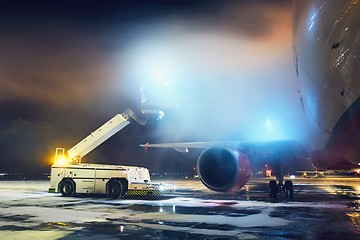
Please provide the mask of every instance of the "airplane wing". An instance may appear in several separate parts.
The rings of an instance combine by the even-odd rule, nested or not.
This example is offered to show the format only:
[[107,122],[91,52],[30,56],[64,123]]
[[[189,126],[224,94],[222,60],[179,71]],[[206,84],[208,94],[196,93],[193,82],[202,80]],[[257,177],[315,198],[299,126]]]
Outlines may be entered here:
[[189,149],[192,148],[205,149],[211,147],[218,146],[222,146],[224,147],[229,146],[234,147],[238,146],[238,143],[234,142],[185,142],[181,143],[162,143],[152,144],[148,143],[139,145],[142,147],[146,150],[149,148],[172,148],[179,152],[185,153],[189,152]]
[[171,143],[159,143],[153,144],[147,143],[139,145],[146,150],[149,148],[172,148],[179,152],[185,153],[189,152],[189,149],[194,148],[201,149],[205,149],[215,147],[227,147],[232,149],[236,149],[245,152],[250,152],[248,151],[257,152],[261,152],[284,153],[295,153],[304,157],[308,156],[307,150],[298,142],[290,140],[281,140],[277,141],[250,142],[227,141],[205,142],[193,142]]

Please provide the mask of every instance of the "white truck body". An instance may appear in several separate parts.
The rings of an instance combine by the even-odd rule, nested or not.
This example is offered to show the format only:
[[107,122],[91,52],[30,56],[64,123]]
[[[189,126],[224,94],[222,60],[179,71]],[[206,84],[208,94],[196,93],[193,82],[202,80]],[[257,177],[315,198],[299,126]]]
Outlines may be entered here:
[[61,183],[65,180],[69,180],[73,182],[75,189],[74,193],[85,194],[105,194],[109,195],[109,183],[112,181],[121,181],[124,185],[126,194],[130,189],[130,192],[140,191],[142,193],[146,190],[146,194],[141,194],[141,195],[152,194],[159,194],[157,185],[151,184],[151,180],[149,172],[147,168],[139,167],[115,165],[94,164],[78,163],[75,164],[69,163],[67,164],[54,164],[51,169],[51,176],[49,192],[62,192],[61,187]]

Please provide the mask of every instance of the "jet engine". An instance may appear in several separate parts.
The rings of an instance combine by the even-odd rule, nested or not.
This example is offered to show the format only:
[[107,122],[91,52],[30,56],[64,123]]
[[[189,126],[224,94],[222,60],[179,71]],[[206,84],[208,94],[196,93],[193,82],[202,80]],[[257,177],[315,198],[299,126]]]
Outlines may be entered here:
[[203,151],[199,157],[197,163],[197,171],[201,181],[208,188],[214,191],[221,192],[234,192],[238,190],[245,185],[248,181],[252,172],[249,161],[247,157],[243,152],[223,147],[212,147]]

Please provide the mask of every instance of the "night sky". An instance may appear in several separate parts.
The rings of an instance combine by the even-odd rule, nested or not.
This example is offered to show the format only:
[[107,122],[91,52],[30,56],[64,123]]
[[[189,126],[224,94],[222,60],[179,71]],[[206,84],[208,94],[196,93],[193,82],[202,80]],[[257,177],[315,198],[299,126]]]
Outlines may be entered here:
[[154,149],[146,153],[139,147],[140,143],[153,142],[206,141],[234,140],[241,141],[254,141],[288,139],[301,140],[305,131],[292,55],[292,1],[204,1],[174,0],[150,1],[1,1],[0,9],[0,172],[49,173],[56,147],[70,148],[115,115],[130,107],[138,112],[140,104],[140,87],[145,85],[153,101],[164,107],[166,118],[145,127],[132,123],[85,157],[84,162],[135,165],[149,167],[151,171],[190,171],[195,164],[198,151],[187,155],[170,150]]

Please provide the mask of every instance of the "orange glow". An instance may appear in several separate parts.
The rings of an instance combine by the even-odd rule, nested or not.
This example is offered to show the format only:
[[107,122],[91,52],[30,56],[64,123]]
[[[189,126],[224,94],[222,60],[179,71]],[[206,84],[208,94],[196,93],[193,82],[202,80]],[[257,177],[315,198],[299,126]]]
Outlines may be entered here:
[[64,165],[68,165],[66,164],[71,163],[71,160],[65,157],[65,149],[63,148],[56,148],[54,163],[57,164]]
[[65,158],[61,158],[57,159],[57,162],[56,163],[63,165],[67,162],[66,161]]
[[273,170],[270,169],[266,170],[266,177],[271,177],[272,171]]

